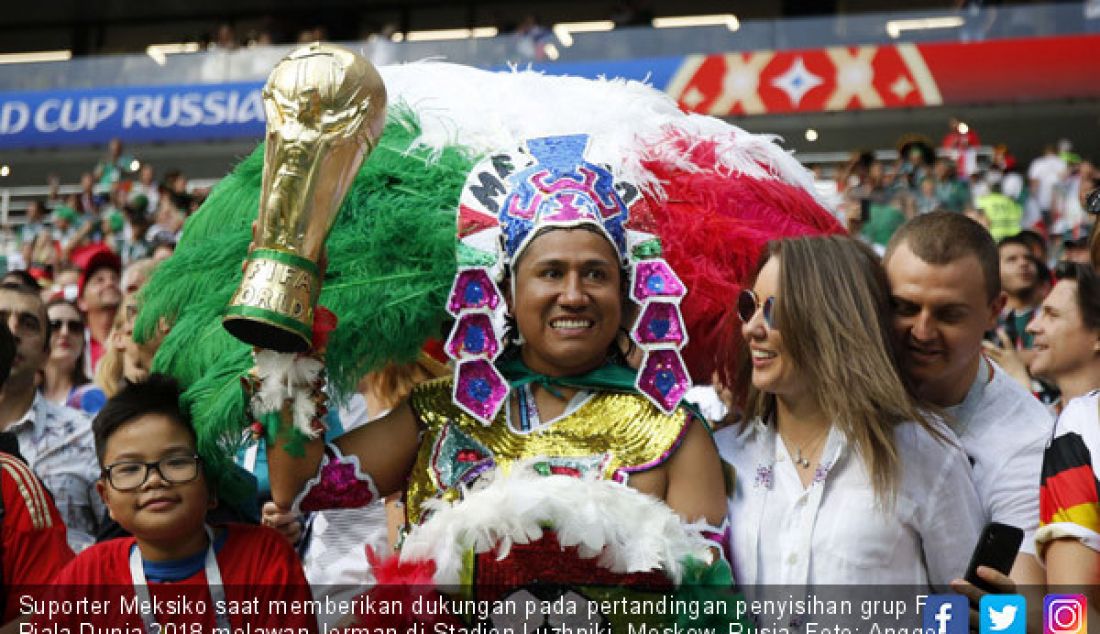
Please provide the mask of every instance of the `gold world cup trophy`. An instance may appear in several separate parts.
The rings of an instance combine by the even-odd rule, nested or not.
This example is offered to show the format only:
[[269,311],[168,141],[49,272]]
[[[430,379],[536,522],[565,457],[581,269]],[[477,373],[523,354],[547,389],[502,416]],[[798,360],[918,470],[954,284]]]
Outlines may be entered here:
[[364,58],[344,48],[316,42],[292,52],[275,66],[263,90],[267,124],[261,197],[254,250],[248,255],[242,280],[227,309],[222,325],[235,337],[252,345],[281,352],[304,352],[310,348],[315,306],[321,289],[320,257],[340,206],[365,157],[372,151],[384,125],[386,102],[385,86],[375,68]]

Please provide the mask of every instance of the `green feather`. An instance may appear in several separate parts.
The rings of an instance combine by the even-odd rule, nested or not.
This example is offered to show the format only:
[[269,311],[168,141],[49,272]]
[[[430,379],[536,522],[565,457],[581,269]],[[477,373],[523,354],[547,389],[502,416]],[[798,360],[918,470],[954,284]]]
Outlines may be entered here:
[[[740,623],[739,632],[754,632],[753,623],[744,615],[748,614],[744,595],[735,590],[731,566],[723,559],[718,559],[710,564],[706,564],[691,556],[681,561],[683,572],[680,585],[675,592],[674,599],[689,605],[706,606],[705,610],[701,610],[697,618],[692,618],[689,612],[679,612],[676,616],[676,625],[682,630],[693,628],[700,632],[709,628],[715,631],[733,631],[734,627],[727,627],[735,621]],[[711,610],[713,615],[704,614],[706,610]]]
[[[421,129],[409,108],[393,108],[382,138],[356,176],[327,241],[329,264],[319,302],[338,316],[338,326],[330,336],[325,362],[331,391],[338,401],[351,394],[362,376],[391,362],[413,362],[426,339],[442,337],[447,315],[444,304],[456,271],[455,218],[462,186],[477,157],[458,146],[434,149],[412,147]],[[199,439],[199,450],[213,471],[219,491],[226,499],[239,500],[246,494],[232,475],[231,461],[249,423],[242,380],[252,367],[250,347],[229,335],[220,324],[225,308],[239,284],[261,193],[263,154],[262,144],[215,187],[204,204],[187,222],[175,255],[160,265],[140,295],[142,307],[135,326],[135,339],[148,340],[162,319],[172,326],[155,357],[154,370],[174,375],[186,389],[182,401],[191,412]]]

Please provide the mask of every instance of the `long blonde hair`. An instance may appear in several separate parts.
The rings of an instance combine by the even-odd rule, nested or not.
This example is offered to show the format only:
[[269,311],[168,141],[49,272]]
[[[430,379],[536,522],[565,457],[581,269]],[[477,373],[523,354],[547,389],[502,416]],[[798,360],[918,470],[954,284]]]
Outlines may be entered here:
[[107,338],[104,352],[96,368],[92,382],[103,390],[107,398],[111,398],[120,391],[123,386],[123,352],[117,341],[122,335],[125,318],[124,302],[117,311]]
[[[780,259],[780,281],[773,311],[774,327],[782,333],[784,346],[792,364],[803,372],[820,408],[861,454],[879,502],[892,505],[897,487],[900,459],[894,435],[895,425],[913,420],[944,441],[944,437],[917,403],[911,388],[902,377],[892,336],[892,315],[888,283],[880,261],[870,248],[847,236],[819,236],[786,239],[769,243],[757,272],[773,257]],[[744,404],[747,421],[758,417],[768,420],[775,411],[775,396],[753,388],[748,345],[741,346],[734,392]]]

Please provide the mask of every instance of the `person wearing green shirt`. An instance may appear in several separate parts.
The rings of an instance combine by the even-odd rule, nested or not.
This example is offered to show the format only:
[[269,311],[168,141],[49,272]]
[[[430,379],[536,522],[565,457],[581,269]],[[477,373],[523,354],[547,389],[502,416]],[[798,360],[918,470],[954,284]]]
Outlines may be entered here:
[[983,211],[988,218],[990,223],[989,229],[995,241],[999,241],[1007,237],[1020,233],[1023,214],[1023,208],[1014,200],[1001,192],[999,184],[993,184],[991,192],[977,199],[975,205],[979,210]]
[[869,207],[869,217],[862,229],[862,235],[875,245],[885,246],[898,228],[905,223],[906,218],[899,208],[891,200],[891,204],[885,204],[871,203]]
[[953,165],[945,159],[939,159],[934,166],[934,174],[936,185],[935,192],[941,206],[947,210],[961,213],[966,209],[971,197],[969,185],[965,180],[959,180]]

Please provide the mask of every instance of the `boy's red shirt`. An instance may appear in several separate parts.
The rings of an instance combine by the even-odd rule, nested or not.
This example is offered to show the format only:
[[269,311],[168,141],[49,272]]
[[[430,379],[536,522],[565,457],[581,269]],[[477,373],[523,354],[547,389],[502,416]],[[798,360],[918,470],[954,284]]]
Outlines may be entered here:
[[[248,631],[246,625],[256,628],[294,628],[286,631],[317,631],[317,618],[301,607],[295,611],[291,605],[305,606],[312,596],[298,556],[283,537],[270,528],[229,523],[223,527],[228,533],[216,556],[224,586],[228,622],[234,631]],[[43,627],[67,626],[70,632],[78,633],[82,622],[101,627],[124,627],[142,631],[141,615],[125,609],[136,604],[130,569],[130,553],[135,541],[131,536],[100,543],[81,553],[58,574],[46,599],[76,601],[88,597],[81,614],[67,613],[53,616],[36,615],[32,622]],[[215,610],[203,570],[188,578],[175,582],[149,582],[151,600],[163,610],[155,616],[163,630],[184,633],[213,631],[216,625]],[[285,613],[277,613],[276,604],[289,606]],[[93,601],[108,610],[91,608]]]
[[3,622],[7,622],[19,615],[18,597],[23,594],[40,597],[54,577],[74,556],[66,540],[66,527],[51,497],[28,466],[12,455],[0,452],[0,490],[3,506],[2,534],[0,538],[0,558],[5,600]]

